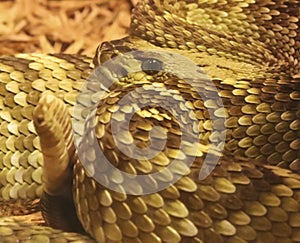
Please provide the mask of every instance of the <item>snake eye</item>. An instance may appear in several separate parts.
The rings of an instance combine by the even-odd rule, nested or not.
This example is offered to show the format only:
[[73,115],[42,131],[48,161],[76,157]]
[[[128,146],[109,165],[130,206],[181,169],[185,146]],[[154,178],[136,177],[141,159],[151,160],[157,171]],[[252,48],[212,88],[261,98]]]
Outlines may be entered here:
[[160,60],[153,58],[148,58],[150,59],[145,59],[142,64],[142,70],[146,73],[150,75],[156,74],[157,73],[162,70],[163,66],[163,64]]

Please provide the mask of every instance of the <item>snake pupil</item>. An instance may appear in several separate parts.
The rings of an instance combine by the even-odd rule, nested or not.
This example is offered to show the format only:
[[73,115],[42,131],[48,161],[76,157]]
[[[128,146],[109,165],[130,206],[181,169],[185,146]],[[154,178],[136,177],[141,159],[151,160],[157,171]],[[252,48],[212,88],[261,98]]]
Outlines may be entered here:
[[156,74],[157,73],[162,70],[163,64],[160,60],[152,58],[151,58],[144,60],[142,64],[142,70],[146,73],[150,75]]

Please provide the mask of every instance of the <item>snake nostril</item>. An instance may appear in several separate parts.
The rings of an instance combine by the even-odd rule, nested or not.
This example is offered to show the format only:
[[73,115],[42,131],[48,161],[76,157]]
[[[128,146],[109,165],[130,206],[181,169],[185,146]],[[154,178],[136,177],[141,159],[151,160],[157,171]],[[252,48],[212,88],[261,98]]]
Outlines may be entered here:
[[145,59],[142,63],[142,70],[146,73],[150,75],[155,74],[162,70],[163,68],[163,62],[160,61],[160,60],[153,58],[147,58],[149,59]]

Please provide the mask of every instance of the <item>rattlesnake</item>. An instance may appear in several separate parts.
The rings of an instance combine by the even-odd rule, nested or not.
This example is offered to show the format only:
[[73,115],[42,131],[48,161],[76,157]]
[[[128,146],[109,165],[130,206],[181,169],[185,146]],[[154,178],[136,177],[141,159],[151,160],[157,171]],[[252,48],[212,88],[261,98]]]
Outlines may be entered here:
[[[22,214],[35,209],[36,203],[33,199],[42,196],[45,220],[52,226],[68,230],[84,231],[99,242],[300,242],[300,102],[300,66],[299,57],[300,37],[299,28],[300,8],[298,0],[197,1],[143,0],[134,9],[129,37],[100,45],[93,60],[86,56],[58,54],[54,55],[22,54],[0,58],[1,109],[0,146],[1,165],[0,179],[3,214]],[[104,165],[100,164],[102,178],[119,188],[117,192],[101,185],[92,178],[97,172],[94,165],[99,163],[93,145],[100,146],[111,163],[118,168],[131,174],[147,174],[161,170],[176,159],[174,168],[165,172],[161,178],[148,181],[148,186],[155,189],[162,181],[169,183],[175,174],[182,177],[168,188],[143,196],[143,189],[138,183],[130,186],[132,196],[125,193],[122,174],[110,174]],[[82,85],[92,73],[93,68],[106,64],[111,58],[127,57],[129,64],[116,65],[111,71],[107,65],[102,72],[126,75],[106,89],[105,98],[99,101],[96,121],[89,117],[84,124],[78,123],[79,117],[86,117],[85,109],[75,113],[74,104],[87,106]],[[154,126],[161,126],[166,133],[166,147],[153,158],[136,159],[121,151],[113,139],[110,124],[112,120],[125,120],[133,109],[127,104],[120,105],[118,101],[127,95],[146,105],[149,99],[155,106],[147,106],[135,113],[130,122],[130,133],[123,132],[119,139],[126,151],[133,154],[132,145],[145,148],[152,145],[149,136]],[[51,240],[61,242],[81,240],[92,241],[89,237],[29,224],[11,216],[0,218],[0,242],[13,242],[17,239],[40,242]],[[163,71],[172,53],[183,56],[197,65],[203,72],[193,85],[181,77]],[[212,142],[217,142],[225,133],[226,139],[222,157],[210,175],[199,181],[198,176]],[[76,223],[70,226],[68,220],[75,221],[74,215],[65,221],[66,208],[59,209],[65,202],[72,212],[71,186],[73,190],[75,209],[83,227]],[[95,131],[96,140],[84,139],[74,147],[71,121],[68,108],[73,117],[75,134],[91,138],[90,132]],[[200,132],[198,146],[180,150],[181,137],[187,145],[194,131]],[[171,111],[159,107],[160,100],[168,96],[167,101],[180,113],[178,121]],[[221,119],[225,119],[226,131],[213,130],[213,121]],[[225,109],[217,109],[221,104],[213,94],[213,85],[217,89]],[[195,157],[190,169],[183,161],[190,157]],[[183,136],[180,124],[185,124],[188,134]],[[131,63],[141,71],[130,72],[132,67]],[[197,93],[194,84],[201,90],[201,98]],[[20,204],[24,206],[26,212],[19,210]],[[76,100],[79,90],[83,96]],[[45,163],[43,179],[41,167]],[[165,134],[153,133],[158,138]],[[212,118],[209,109],[215,109]],[[93,90],[92,82],[86,87]],[[86,166],[92,169],[86,174]],[[92,94],[87,100],[95,99]],[[161,51],[167,52],[165,57]]]

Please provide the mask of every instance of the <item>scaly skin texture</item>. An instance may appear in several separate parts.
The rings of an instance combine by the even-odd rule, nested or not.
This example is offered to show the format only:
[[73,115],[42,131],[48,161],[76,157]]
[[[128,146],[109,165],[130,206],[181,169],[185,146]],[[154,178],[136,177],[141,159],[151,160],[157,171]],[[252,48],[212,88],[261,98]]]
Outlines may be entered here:
[[[142,72],[130,74],[115,85],[98,105],[96,121],[86,131],[96,130],[97,142],[111,163],[121,170],[134,174],[149,174],[165,168],[177,156],[175,172],[183,176],[175,184],[162,191],[144,196],[134,196],[112,191],[98,184],[91,173],[87,173],[72,149],[69,126],[63,123],[69,119],[68,112],[56,112],[58,105],[64,105],[59,101],[47,102],[47,97],[39,102],[42,93],[53,93],[64,102],[76,119],[84,114],[73,114],[72,106],[82,83],[91,71],[90,59],[85,57],[62,55],[51,56],[41,55],[24,55],[1,58],[0,67],[1,94],[3,98],[1,105],[1,144],[2,170],[0,175],[1,191],[4,200],[19,198],[34,198],[42,193],[40,164],[54,158],[56,164],[66,161],[73,172],[73,191],[76,210],[84,230],[99,242],[300,242],[300,121],[300,67],[299,58],[300,36],[299,29],[300,7],[297,1],[200,1],[152,1],[144,0],[134,10],[130,33],[127,38],[99,46],[93,62],[97,66],[115,56],[134,50],[161,50],[172,51],[188,58],[204,70],[218,90],[226,111],[226,142],[223,156],[214,170],[205,180],[198,180],[198,173],[203,164],[210,138],[217,142],[220,133],[212,131],[211,119],[219,120],[220,116],[217,111],[211,118],[206,109],[217,106],[210,94],[210,87],[205,83],[197,83],[203,92],[204,97],[198,95],[185,81],[163,72],[149,73]],[[139,92],[134,98],[142,101],[150,98],[140,91],[152,90],[151,101],[159,103],[163,89],[177,90],[171,98],[184,97],[188,104],[182,101],[177,108],[193,110],[195,114],[180,118],[181,123],[190,116],[196,119],[190,126],[199,128],[202,147],[198,150],[179,151],[181,131],[173,115],[161,109],[146,107],[134,116],[130,124],[130,134],[126,133],[119,140],[129,147],[136,142],[141,148],[149,146],[149,131],[158,124],[168,133],[166,147],[154,159],[144,160],[135,159],[121,153],[111,135],[110,124],[113,114],[121,120],[128,118],[130,108],[118,104],[118,100],[138,87]],[[93,141],[83,140],[80,145],[88,164],[93,168],[98,161],[93,150]],[[45,191],[52,195],[60,194],[63,190],[59,183],[69,178],[63,173],[65,165],[57,184],[45,178]],[[47,140],[55,141],[55,135],[65,140],[65,146],[53,143],[62,154],[51,157],[50,148],[39,144],[47,145]],[[102,171],[106,180],[112,183],[122,183],[123,177],[118,173],[110,176],[104,165]],[[9,239],[14,233],[4,225],[7,219],[2,219],[0,227],[0,238]],[[32,119],[33,109],[38,103],[44,112],[35,112],[36,130],[33,125]],[[46,120],[49,132],[41,129],[37,138],[38,122]],[[184,157],[196,156],[191,169],[184,164]],[[171,179],[173,171],[167,171],[163,180]],[[136,185],[131,190],[142,194],[142,188]],[[159,181],[153,179],[148,186],[155,187]],[[143,60],[137,60],[138,65],[143,65]],[[59,126],[58,119],[64,124]]]

